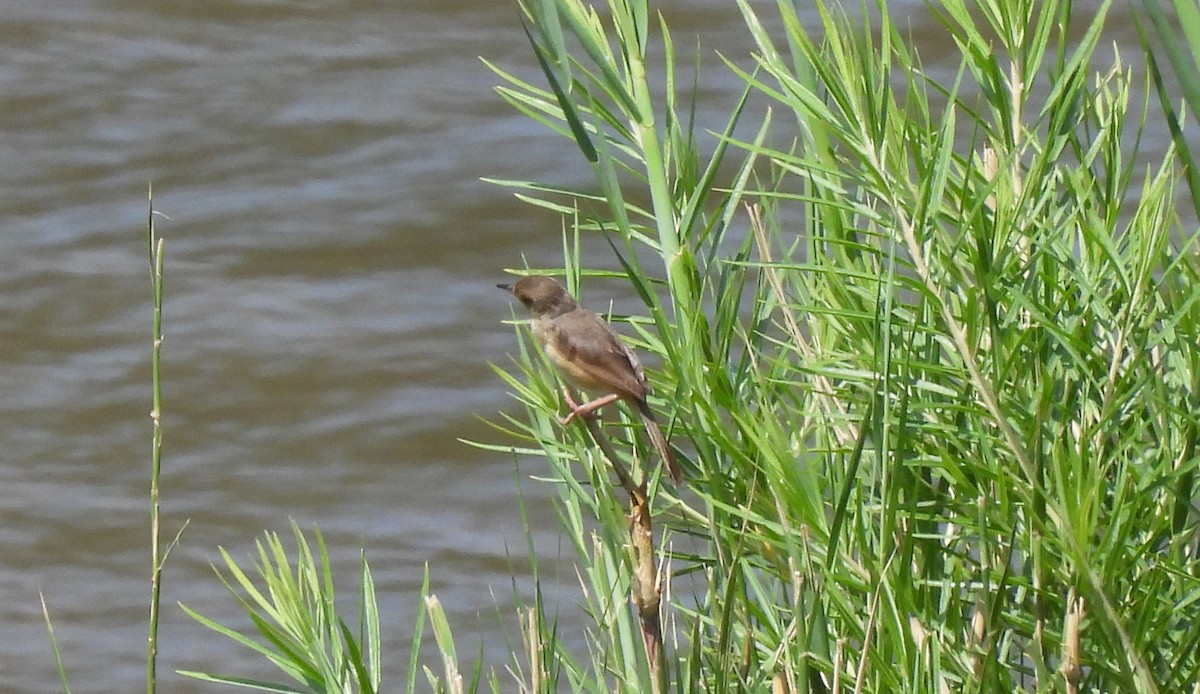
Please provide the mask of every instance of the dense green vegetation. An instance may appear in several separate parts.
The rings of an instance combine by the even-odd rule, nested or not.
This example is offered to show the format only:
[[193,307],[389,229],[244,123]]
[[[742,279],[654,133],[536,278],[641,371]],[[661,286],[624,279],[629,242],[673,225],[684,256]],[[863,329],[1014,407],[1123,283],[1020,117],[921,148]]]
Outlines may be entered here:
[[[641,1],[525,0],[525,21],[546,86],[527,83],[498,68],[504,99],[574,143],[596,174],[596,187],[576,192],[542,182],[502,182],[568,219],[563,268],[551,270],[587,301],[597,276],[627,280],[645,304],[640,316],[613,317],[653,368],[654,407],[670,430],[690,481],[684,490],[667,485],[632,413],[611,407],[603,425],[560,427],[558,382],[520,327],[519,373],[500,368],[527,413],[504,424],[518,450],[544,456],[582,583],[586,651],[571,650],[540,602],[528,606],[512,667],[522,691],[1197,692],[1200,668],[1196,413],[1200,408],[1200,316],[1194,221],[1182,223],[1176,208],[1181,175],[1195,179],[1182,135],[1161,162],[1139,160],[1140,134],[1158,107],[1130,100],[1133,84],[1154,94],[1153,78],[1097,56],[1110,2],[1078,13],[1067,0],[935,0],[930,4],[962,58],[950,82],[927,75],[904,30],[878,1],[863,18],[818,2],[822,25],[804,28],[790,4],[738,3],[757,49],[752,62],[730,60],[747,87],[720,134],[695,128],[691,55],[679,55],[668,26]],[[263,631],[259,646],[295,683],[268,691],[396,691],[399,683],[379,683],[378,621],[365,562],[360,620],[348,627],[332,611],[332,579],[306,545],[295,567],[274,536],[259,559],[270,590],[261,589],[226,556],[232,586]],[[425,594],[426,613],[416,626],[406,689],[514,691],[512,677],[462,665],[436,597]],[[444,659],[423,667],[416,653],[427,619]],[[610,241],[612,257],[582,257],[579,239],[593,233]],[[1187,43],[1166,41],[1170,63],[1188,85]],[[742,116],[750,100],[770,106],[756,123]]]

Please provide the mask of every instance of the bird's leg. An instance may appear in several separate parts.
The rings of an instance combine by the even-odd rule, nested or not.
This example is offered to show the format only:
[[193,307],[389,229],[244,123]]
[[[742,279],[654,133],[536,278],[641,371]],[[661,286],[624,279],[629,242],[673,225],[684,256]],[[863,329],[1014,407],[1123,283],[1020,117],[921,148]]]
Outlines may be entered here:
[[559,420],[564,426],[570,423],[575,417],[585,418],[589,418],[593,412],[619,399],[618,394],[610,394],[588,402],[582,405],[577,404],[572,396],[568,387],[564,386],[563,391],[566,402],[571,409],[571,413]]

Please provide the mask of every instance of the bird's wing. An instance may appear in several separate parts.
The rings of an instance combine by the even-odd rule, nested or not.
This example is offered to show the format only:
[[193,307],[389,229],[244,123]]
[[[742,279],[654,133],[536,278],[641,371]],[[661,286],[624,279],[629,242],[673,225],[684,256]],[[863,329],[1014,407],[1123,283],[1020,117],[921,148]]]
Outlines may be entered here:
[[577,311],[557,319],[564,322],[557,327],[554,347],[569,361],[571,374],[583,387],[614,392],[619,395],[641,401],[645,399],[648,390],[643,368],[639,360],[607,323],[594,314]]

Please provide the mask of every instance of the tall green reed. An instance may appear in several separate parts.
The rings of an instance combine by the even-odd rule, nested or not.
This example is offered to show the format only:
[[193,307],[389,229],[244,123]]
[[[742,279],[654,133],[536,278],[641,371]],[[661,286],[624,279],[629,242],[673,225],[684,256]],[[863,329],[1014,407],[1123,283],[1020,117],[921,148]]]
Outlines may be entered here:
[[163,299],[163,274],[165,258],[165,244],[163,239],[156,234],[153,204],[152,187],[149,194],[147,227],[153,302],[151,369],[152,403],[150,416],[152,424],[150,492],[151,552],[151,589],[149,613],[149,630],[147,650],[146,685],[147,693],[152,694],[157,690],[157,660],[162,567],[164,556],[161,545],[160,488],[162,444],[161,415],[162,411],[161,388],[162,305]]

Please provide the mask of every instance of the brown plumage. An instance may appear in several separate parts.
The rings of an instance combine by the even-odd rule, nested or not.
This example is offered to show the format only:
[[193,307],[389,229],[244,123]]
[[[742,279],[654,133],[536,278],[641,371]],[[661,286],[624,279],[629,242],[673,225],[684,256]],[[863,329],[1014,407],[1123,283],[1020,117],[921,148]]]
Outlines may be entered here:
[[571,414],[564,419],[564,424],[576,417],[582,417],[621,398],[635,406],[650,438],[676,485],[683,482],[682,474],[672,451],[647,402],[649,386],[639,359],[610,326],[597,315],[579,305],[556,280],[543,276],[530,276],[521,279],[514,285],[498,285],[514,294],[531,313],[533,335],[566,380],[584,390],[607,395],[573,408]]

